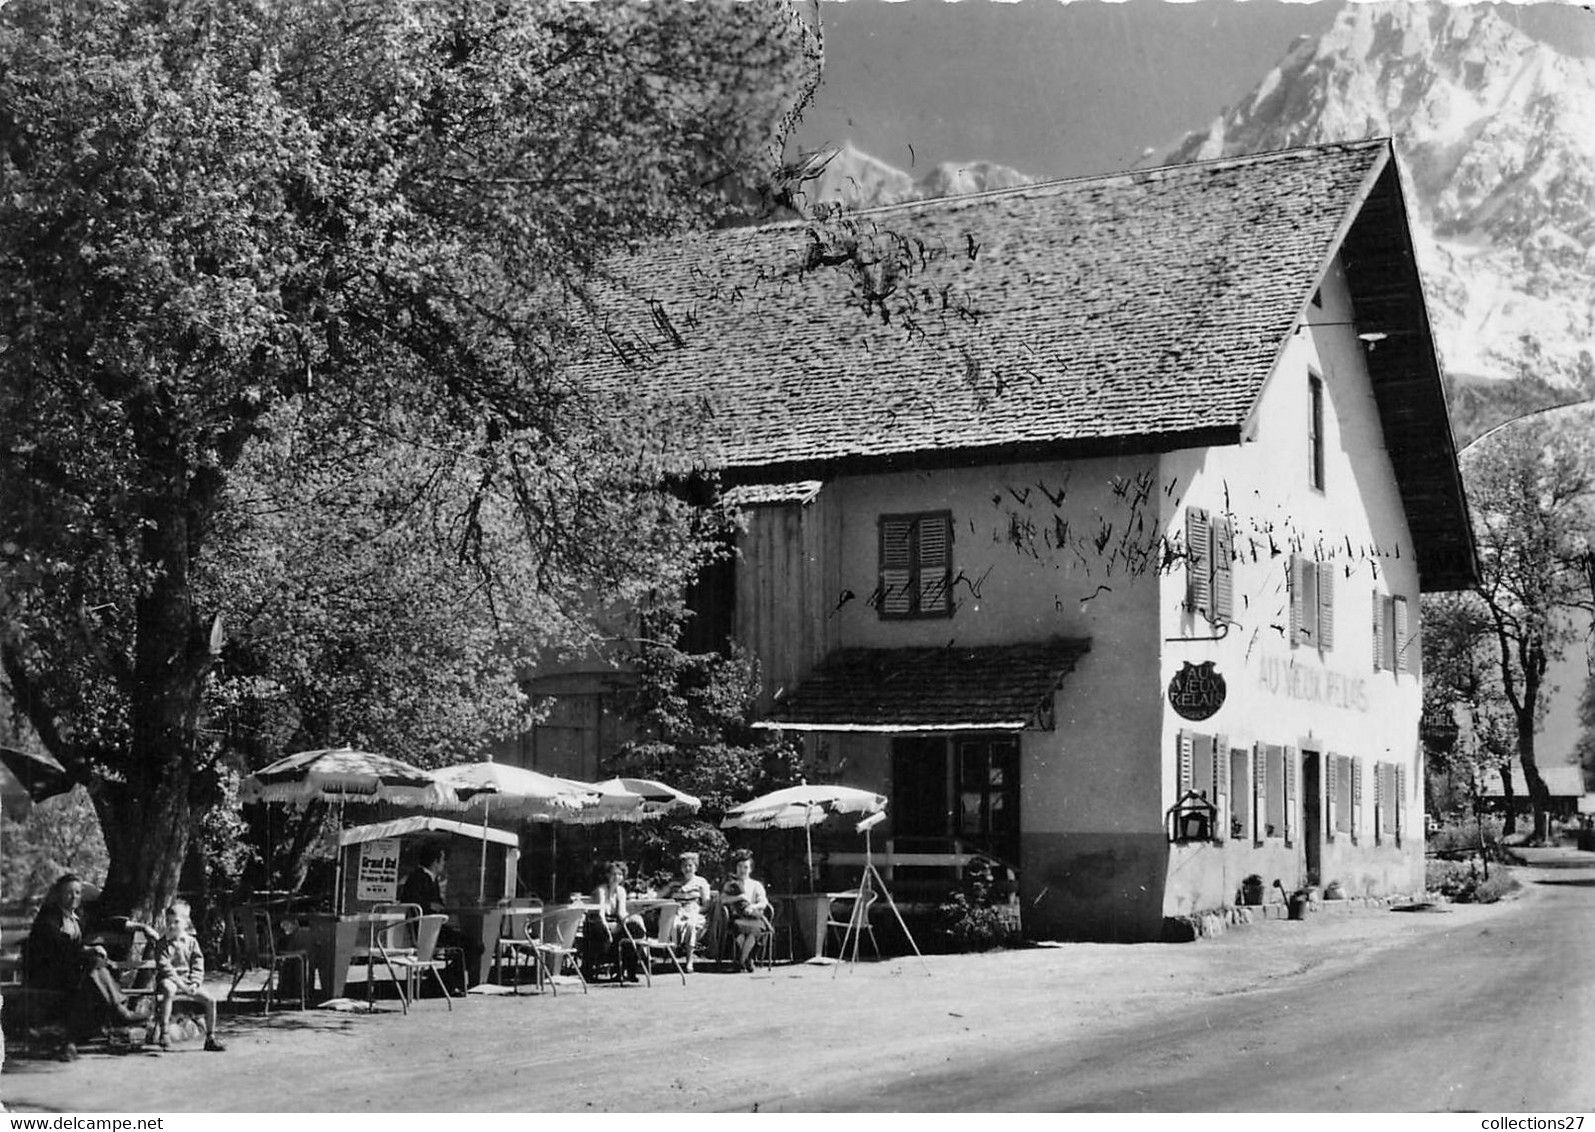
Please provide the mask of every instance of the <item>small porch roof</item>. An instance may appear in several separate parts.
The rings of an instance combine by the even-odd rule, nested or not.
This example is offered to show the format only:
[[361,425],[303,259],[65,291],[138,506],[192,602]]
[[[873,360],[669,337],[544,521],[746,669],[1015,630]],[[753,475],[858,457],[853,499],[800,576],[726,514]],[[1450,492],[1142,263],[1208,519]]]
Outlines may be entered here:
[[1089,640],[1060,638],[1042,642],[995,646],[880,649],[855,648],[833,651],[794,691],[778,698],[769,718],[753,725],[761,728],[805,731],[903,733],[934,731],[1051,729],[1051,696],[1091,646]]
[[428,816],[410,816],[383,822],[340,830],[338,840],[340,847],[388,838],[402,837],[413,833],[443,832],[518,848],[519,840],[517,834],[491,827]]

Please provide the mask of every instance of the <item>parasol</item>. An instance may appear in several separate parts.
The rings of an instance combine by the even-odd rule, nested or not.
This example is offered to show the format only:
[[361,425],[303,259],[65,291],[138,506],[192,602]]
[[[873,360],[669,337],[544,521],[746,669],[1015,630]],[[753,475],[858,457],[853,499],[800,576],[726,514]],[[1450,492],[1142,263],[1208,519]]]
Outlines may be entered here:
[[[516,765],[495,763],[490,756],[484,761],[446,767],[436,773],[438,780],[454,790],[468,808],[480,807],[485,834],[490,810],[496,810],[501,815],[543,821],[565,820],[581,812],[586,806],[598,804],[598,794],[581,784],[547,775]],[[485,902],[485,884],[487,843],[484,835],[478,902]]]
[[868,791],[839,785],[803,784],[757,797],[727,811],[720,828],[754,830],[776,828],[804,828],[811,891],[814,883],[811,827],[832,814],[873,814],[883,811],[887,803],[886,796]]
[[[347,802],[368,803],[388,802],[424,807],[457,808],[459,803],[454,791],[444,786],[433,773],[389,756],[344,747],[308,751],[286,756],[241,779],[240,798],[243,802],[281,802],[298,805],[321,800],[338,805],[338,823],[342,825],[342,806]],[[342,853],[338,852],[335,865],[335,908],[342,909]]]
[[700,799],[657,780],[626,777],[617,777],[594,784],[594,788],[602,792],[624,792],[642,796],[642,805],[615,820],[641,820],[673,813],[696,813],[701,807]]

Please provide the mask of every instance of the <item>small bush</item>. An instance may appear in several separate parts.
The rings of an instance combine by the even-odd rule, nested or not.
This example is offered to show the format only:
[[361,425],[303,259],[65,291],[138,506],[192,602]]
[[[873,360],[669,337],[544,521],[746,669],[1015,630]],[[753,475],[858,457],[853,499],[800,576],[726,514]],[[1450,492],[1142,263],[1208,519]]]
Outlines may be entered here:
[[1426,870],[1426,889],[1457,903],[1493,903],[1520,887],[1519,882],[1504,869],[1495,869],[1487,880],[1474,862],[1465,863],[1440,860],[1429,860]]
[[[1447,815],[1441,827],[1425,839],[1430,852],[1449,853],[1463,853],[1479,850],[1481,834],[1481,822],[1472,815]],[[1502,859],[1502,832],[1504,823],[1501,817],[1487,814],[1482,820],[1482,833],[1485,853],[1493,860]]]
[[949,950],[959,952],[987,950],[1014,945],[1019,942],[1019,934],[1006,911],[1012,891],[1011,882],[994,878],[992,863],[977,857],[965,868],[963,890],[953,892],[937,909],[935,934],[937,941]]

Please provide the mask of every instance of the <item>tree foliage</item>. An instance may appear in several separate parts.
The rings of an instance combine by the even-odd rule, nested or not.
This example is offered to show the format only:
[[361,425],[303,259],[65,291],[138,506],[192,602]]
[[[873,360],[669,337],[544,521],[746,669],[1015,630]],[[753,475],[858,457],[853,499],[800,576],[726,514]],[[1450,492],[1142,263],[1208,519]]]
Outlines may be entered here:
[[1537,762],[1535,730],[1544,713],[1548,669],[1577,638],[1573,613],[1590,610],[1592,596],[1587,567],[1595,516],[1595,442],[1576,426],[1553,421],[1544,427],[1508,427],[1470,447],[1464,457],[1463,470],[1472,508],[1481,568],[1480,579],[1471,596],[1478,602],[1472,640],[1487,649],[1489,680],[1511,714],[1515,755],[1522,767],[1535,812],[1535,837],[1545,838],[1549,795]]
[[617,5],[129,0],[109,4],[13,0],[0,9],[0,652],[7,687],[46,746],[92,794],[108,839],[110,900],[147,911],[171,896],[196,816],[223,798],[233,765],[301,742],[368,741],[437,761],[513,722],[522,707],[509,675],[526,650],[574,644],[585,631],[586,611],[688,578],[707,549],[711,519],[659,487],[695,464],[686,421],[649,421],[568,382],[558,362],[573,345],[584,291],[614,251],[685,227],[724,222],[762,196],[784,124],[812,80],[815,46],[804,25],[780,4]]

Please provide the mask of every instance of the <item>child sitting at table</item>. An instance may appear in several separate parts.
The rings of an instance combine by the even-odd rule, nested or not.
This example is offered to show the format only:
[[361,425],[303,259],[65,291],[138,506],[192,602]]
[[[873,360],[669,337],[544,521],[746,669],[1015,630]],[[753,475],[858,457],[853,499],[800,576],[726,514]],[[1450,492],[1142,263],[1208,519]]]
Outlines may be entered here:
[[186,903],[178,901],[167,907],[163,933],[154,950],[159,1001],[153,1039],[160,1050],[170,1049],[169,1026],[174,1002],[181,996],[198,1001],[203,1007],[206,1037],[204,1050],[221,1053],[226,1048],[216,1039],[217,1007],[215,999],[203,989],[204,961],[200,945],[192,930]]

